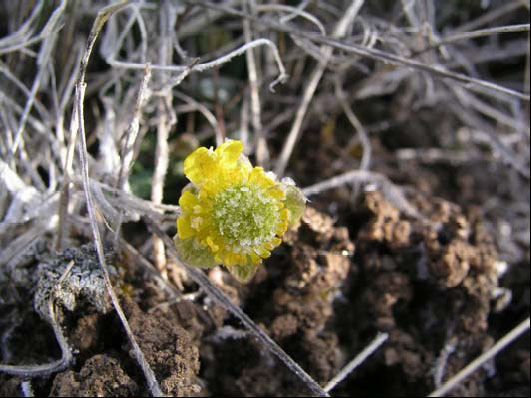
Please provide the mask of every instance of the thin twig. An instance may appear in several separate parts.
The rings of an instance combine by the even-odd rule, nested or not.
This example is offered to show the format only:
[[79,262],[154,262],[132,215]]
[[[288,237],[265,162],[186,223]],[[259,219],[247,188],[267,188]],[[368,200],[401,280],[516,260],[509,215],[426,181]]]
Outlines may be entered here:
[[374,340],[346,365],[338,374],[325,385],[324,390],[329,393],[332,390],[351,373],[360,365],[371,355],[388,339],[389,335],[386,333],[378,333]]
[[[526,59],[524,77],[523,92],[530,94],[531,82],[531,33],[528,31],[527,38],[527,44]],[[529,103],[524,104],[523,121],[526,126],[522,128],[523,131],[523,135],[526,139],[529,143],[531,132],[529,127],[530,115],[530,110],[531,104]]]
[[[256,139],[256,159],[258,165],[264,167],[269,160],[269,151],[267,146],[267,142],[265,138],[261,117],[261,106],[259,93],[258,74],[254,51],[255,50],[251,49],[246,52],[246,58],[249,84],[250,88],[250,97],[251,119]],[[243,24],[244,38],[246,43],[250,43],[252,40],[252,34],[250,22],[249,20],[244,19]],[[248,5],[248,0],[245,1],[244,6]]]
[[32,387],[31,380],[27,380],[29,381],[22,381],[21,384],[21,389],[24,396],[25,397],[35,397],[34,392]]
[[[151,66],[153,70],[161,71],[176,72],[203,72],[222,65],[230,61],[234,58],[243,54],[250,49],[263,45],[269,46],[272,51],[279,70],[279,76],[269,86],[270,90],[273,90],[277,83],[282,83],[287,79],[287,75],[276,46],[274,43],[267,39],[256,39],[250,43],[246,44],[227,54],[210,62],[190,66],[176,65],[168,65],[152,64]],[[130,69],[145,69],[145,63],[139,63],[120,61],[111,58],[105,59],[111,66]]]
[[376,49],[364,48],[358,46],[345,44],[336,40],[321,38],[315,38],[315,40],[358,55],[367,57],[387,63],[406,66],[426,72],[440,78],[448,78],[465,84],[466,88],[472,90],[481,92],[494,97],[498,94],[503,94],[530,102],[530,95],[487,81],[472,77],[455,72],[447,70],[440,66],[433,66],[399,56]]
[[361,170],[367,170],[370,168],[372,152],[372,149],[369,137],[364,127],[355,114],[352,110],[349,104],[345,93],[341,85],[341,81],[339,79],[335,79],[335,89],[336,95],[341,105],[343,110],[349,121],[356,131],[359,136],[362,145],[363,151],[360,167]]
[[[171,116],[172,102],[172,98],[171,89],[165,89],[160,97],[157,106],[158,121],[157,126],[157,140],[155,152],[155,168],[152,179],[151,190],[151,200],[155,203],[162,203],[164,187],[164,181],[167,173],[169,161],[169,148],[168,143],[169,135],[173,125],[177,121]],[[159,11],[160,31],[159,59],[162,65],[170,64],[173,55],[172,33],[175,23],[175,17],[169,10],[170,6],[167,0],[161,4]],[[163,243],[158,236],[153,235],[153,253],[156,267],[160,270],[164,278],[167,278],[166,265],[166,255]]]
[[240,139],[243,143],[244,147],[244,155],[250,155],[249,132],[249,110],[250,106],[249,104],[250,100],[246,92],[242,99],[242,103],[240,115]]
[[118,189],[124,189],[134,160],[134,149],[138,134],[142,110],[149,96],[148,85],[151,79],[151,68],[150,64],[147,64],[145,69],[143,78],[141,83],[132,117],[126,132],[121,157],[122,161],[117,185]]
[[[36,19],[38,19],[42,11],[42,8],[44,4],[44,0],[39,0],[37,4],[35,4],[33,9],[30,15],[26,21],[20,26],[17,31],[8,36],[0,38],[0,48],[10,45],[14,42],[20,41],[25,42],[32,33],[31,25],[33,24]],[[1,51],[0,55],[2,55]]]
[[469,32],[461,32],[449,35],[439,40],[435,43],[428,46],[414,55],[416,55],[441,46],[457,42],[458,41],[469,40],[475,38],[496,34],[504,33],[527,32],[530,30],[530,24],[521,24],[515,25],[503,26],[485,29]]
[[73,162],[78,132],[78,117],[76,108],[74,107],[71,118],[69,132],[70,130],[70,139],[69,141],[63,169],[63,178],[61,188],[61,194],[58,212],[59,216],[58,228],[56,238],[55,249],[59,251],[62,249],[67,224],[66,217],[70,200],[70,192],[71,176],[73,173]]
[[[322,35],[326,35],[326,30],[324,26],[320,20],[311,14],[305,11],[291,6],[276,4],[266,4],[262,5],[256,5],[255,8],[256,11],[261,12],[276,11],[274,10],[290,12],[292,17],[299,16],[306,19],[310,21],[317,26]],[[286,22],[289,20],[283,17],[282,22]]]
[[470,363],[457,374],[449,380],[440,388],[432,392],[428,397],[437,397],[444,396],[455,388],[464,380],[470,376],[487,362],[496,356],[501,351],[530,329],[530,317],[523,321],[504,336],[497,343],[484,353],[479,356]]
[[470,127],[476,128],[484,132],[488,137],[488,143],[495,152],[509,165],[519,172],[519,174],[528,179],[530,178],[530,173],[528,165],[526,165],[524,160],[517,156],[511,148],[501,142],[500,138],[494,129],[489,124],[485,122],[471,110],[466,108],[469,94],[459,86],[451,87],[458,101],[462,106],[457,106],[454,102],[449,105],[453,109],[456,116]]
[[468,22],[460,26],[453,31],[455,32],[462,32],[471,31],[486,25],[511,13],[524,5],[521,0],[514,0],[502,6],[489,11],[476,19]]
[[[48,64],[53,52],[57,37],[57,32],[54,33],[47,36],[40,50],[37,64],[41,66],[38,71],[33,83],[31,91],[31,95],[26,102],[23,113],[21,116],[15,136],[12,151],[13,155],[17,152],[27,120],[44,75],[47,69],[44,65]],[[59,6],[54,12],[47,25],[51,31],[54,29],[66,7],[67,1],[63,0]]]
[[200,112],[205,118],[213,128],[216,136],[216,141],[222,141],[221,137],[223,134],[220,127],[215,115],[203,104],[199,102],[193,98],[179,91],[173,91],[172,93],[174,97],[178,98],[184,101],[188,104],[194,107],[194,109]]
[[433,374],[434,382],[436,388],[440,388],[442,386],[442,382],[447,365],[450,355],[454,353],[456,349],[456,338],[451,338],[444,346],[441,350],[439,356],[437,357]]

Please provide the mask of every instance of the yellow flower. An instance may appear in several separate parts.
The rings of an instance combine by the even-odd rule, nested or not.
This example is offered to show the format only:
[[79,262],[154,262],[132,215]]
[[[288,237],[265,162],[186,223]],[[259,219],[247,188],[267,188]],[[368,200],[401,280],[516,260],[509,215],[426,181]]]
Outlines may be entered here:
[[300,216],[304,200],[298,189],[292,184],[280,183],[272,176],[260,167],[253,167],[249,161],[243,154],[243,143],[239,141],[228,141],[214,150],[201,147],[188,156],[184,163],[184,172],[191,182],[183,191],[179,201],[182,213],[177,222],[178,232],[174,239],[178,251],[183,260],[194,266],[209,267],[222,263],[239,280],[245,282],[251,278],[262,260],[270,256],[270,252],[281,243],[281,237],[290,225],[294,224]]

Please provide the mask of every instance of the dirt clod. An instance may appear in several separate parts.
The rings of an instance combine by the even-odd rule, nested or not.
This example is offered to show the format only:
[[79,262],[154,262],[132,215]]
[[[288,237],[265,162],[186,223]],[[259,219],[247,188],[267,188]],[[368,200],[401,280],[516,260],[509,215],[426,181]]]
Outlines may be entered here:
[[[434,388],[434,380],[430,376],[440,364],[439,351],[452,340],[452,352],[459,352],[459,356],[449,355],[443,372],[445,379],[459,370],[472,358],[484,350],[489,338],[486,334],[493,295],[498,285],[498,276],[496,272],[497,253],[490,237],[485,231],[480,217],[475,213],[465,214],[457,205],[438,199],[415,198],[429,221],[408,218],[386,201],[378,191],[365,192],[364,217],[369,217],[364,227],[359,231],[356,258],[361,270],[354,277],[348,296],[359,307],[351,321],[351,328],[357,328],[362,333],[385,331],[389,333],[389,339],[382,351],[386,366],[398,366],[409,383],[423,384],[426,392]],[[469,394],[481,391],[480,375],[476,375],[460,393]],[[400,229],[408,232],[403,235],[392,234],[398,225],[409,225]],[[433,344],[439,347],[433,352]]]
[[[199,368],[198,348],[191,344],[191,339],[187,332],[179,326],[171,323],[160,316],[151,316],[143,312],[134,301],[127,297],[123,298],[123,307],[133,332],[148,362],[152,368],[165,394],[176,396],[188,396],[200,390],[194,381]],[[134,356],[131,350],[129,355]]]
[[95,396],[100,397],[123,396],[133,396],[137,395],[139,390],[138,386],[123,370],[118,360],[103,354],[98,354],[86,361],[80,371],[76,372],[70,370],[60,373],[55,377],[50,395],[60,397],[68,397],[66,396],[78,397]]

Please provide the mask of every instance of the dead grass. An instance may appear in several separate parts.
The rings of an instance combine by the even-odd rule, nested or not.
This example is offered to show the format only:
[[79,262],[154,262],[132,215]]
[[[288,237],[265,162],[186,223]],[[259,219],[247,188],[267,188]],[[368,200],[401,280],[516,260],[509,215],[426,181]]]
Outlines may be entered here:
[[[184,155],[199,144],[209,146],[230,137],[244,140],[246,153],[253,155],[259,165],[307,183],[306,195],[320,195],[338,187],[352,185],[355,194],[364,186],[379,187],[390,202],[410,217],[423,220],[422,212],[409,202],[403,186],[381,167],[381,136],[414,127],[419,129],[389,152],[396,162],[416,161],[420,164],[461,165],[478,160],[511,176],[504,184],[512,197],[492,197],[482,204],[486,214],[508,209],[500,218],[510,226],[510,237],[497,235],[500,253],[510,252],[509,266],[529,258],[529,181],[530,145],[529,116],[529,1],[487,2],[461,10],[456,2],[402,0],[387,8],[388,2],[343,1],[333,2],[300,1],[278,4],[255,1],[126,1],[111,5],[108,1],[58,2],[24,0],[0,5],[1,34],[0,53],[0,274],[16,268],[40,241],[48,245],[50,251],[79,246],[82,241],[94,242],[112,301],[131,342],[153,396],[163,393],[126,320],[107,273],[103,241],[111,241],[117,246],[135,245],[123,231],[123,225],[146,224],[152,233],[146,244],[133,250],[163,287],[182,288],[182,281],[171,278],[178,266],[217,303],[231,312],[270,351],[280,359],[316,395],[326,395],[332,387],[322,388],[202,272],[179,261],[170,238],[179,208],[162,203],[175,203],[183,181],[178,170]],[[298,173],[308,153],[323,150],[329,139],[335,145],[328,170],[312,175]],[[150,199],[138,197],[138,167],[150,173]],[[0,365],[0,371],[32,377],[31,370]],[[319,134],[324,148],[309,148],[305,136]],[[68,348],[65,357],[55,371],[70,363]],[[445,115],[443,119],[422,120],[425,115]],[[518,249],[504,247],[522,238]],[[54,331],[61,328],[53,317]]]

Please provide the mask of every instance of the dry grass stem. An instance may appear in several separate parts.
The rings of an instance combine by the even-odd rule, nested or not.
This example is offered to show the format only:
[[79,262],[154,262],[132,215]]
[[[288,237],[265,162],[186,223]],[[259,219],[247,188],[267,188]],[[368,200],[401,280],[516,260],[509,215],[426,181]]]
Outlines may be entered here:
[[437,397],[444,396],[449,392],[456,388],[460,383],[470,376],[487,362],[496,356],[501,351],[505,349],[509,345],[530,329],[530,317],[523,321],[510,331],[488,350],[475,359],[457,374],[449,380],[445,382],[443,386],[430,394],[429,397]]
[[379,333],[372,342],[354,358],[331,380],[325,385],[324,389],[327,393],[331,391],[359,366],[382,345],[388,338],[388,333]]
[[[249,85],[250,87],[251,119],[256,141],[256,154],[257,164],[261,166],[265,166],[269,159],[269,153],[266,142],[266,138],[264,134],[261,117],[261,106],[259,94],[259,89],[258,74],[254,51],[251,49],[246,53],[246,57]],[[246,43],[250,43],[252,40],[252,34],[250,22],[249,20],[244,20],[243,23],[244,38]],[[253,3],[249,1],[243,4],[249,4],[249,8],[253,7]]]
[[[57,372],[80,372],[87,354],[70,338],[85,316],[84,309],[64,312],[58,297],[43,302],[53,331],[38,341],[57,341],[60,351],[14,349],[38,309],[28,306],[46,261],[92,241],[97,252],[96,268],[104,295],[116,312],[102,321],[123,325],[119,363],[141,393],[161,396],[169,387],[129,312],[122,310],[127,294],[151,320],[171,323],[171,335],[181,326],[191,342],[178,341],[175,350],[202,348],[190,357],[191,395],[201,386],[210,394],[282,395],[290,388],[317,396],[359,394],[365,372],[351,373],[362,364],[382,372],[383,378],[408,375],[412,383],[372,385],[366,391],[408,390],[417,385],[439,397],[459,388],[496,395],[508,375],[497,372],[493,384],[473,375],[529,329],[529,317],[471,363],[464,362],[484,349],[484,340],[510,329],[502,323],[516,312],[524,319],[530,306],[525,299],[530,243],[530,32],[528,0],[488,1],[456,7],[455,2],[402,0],[390,7],[382,1],[347,0],[340,2],[301,0],[284,4],[262,0],[67,1],[23,0],[0,5],[3,24],[0,48],[0,311],[6,314],[0,323],[1,367],[0,391],[17,376],[16,388],[28,397],[48,391]],[[183,161],[194,149],[222,144],[227,139],[241,139],[252,163],[294,180],[310,200],[297,232],[292,230],[247,285],[237,284],[223,267],[203,271],[179,260],[174,242],[179,196],[188,182]],[[467,308],[452,305],[436,316],[430,312],[458,286]],[[357,341],[385,329],[338,373],[346,353],[357,352]],[[418,319],[430,316],[439,329],[435,339]],[[116,251],[121,281],[115,280],[109,253]],[[505,361],[516,384],[527,373]],[[133,372],[120,361],[130,355],[139,368]],[[520,361],[520,344],[503,354]],[[66,288],[69,265],[54,289]],[[478,301],[485,313],[465,312]],[[79,366],[73,367],[73,349],[80,349]],[[385,344],[368,366],[365,360]],[[413,314],[395,322],[404,310]],[[26,381],[45,376],[46,383]],[[272,382],[268,370],[279,372]],[[503,315],[492,322],[494,311]]]

